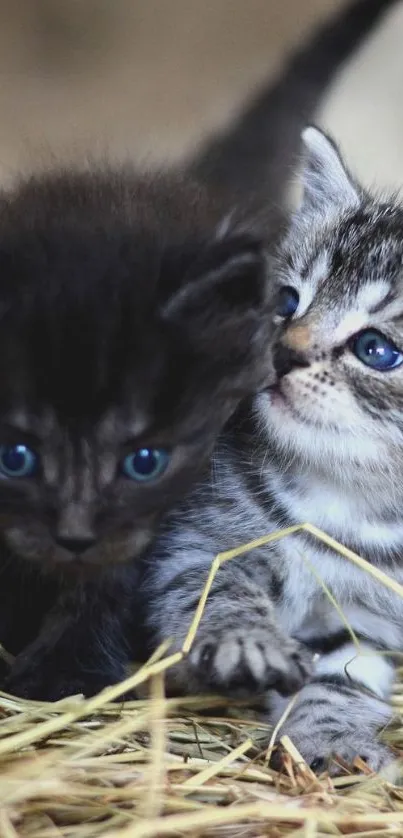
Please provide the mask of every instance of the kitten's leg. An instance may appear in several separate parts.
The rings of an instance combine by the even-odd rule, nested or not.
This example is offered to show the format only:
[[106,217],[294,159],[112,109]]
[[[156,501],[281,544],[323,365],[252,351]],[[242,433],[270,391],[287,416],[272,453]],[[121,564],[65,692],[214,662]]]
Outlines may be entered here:
[[[259,565],[259,557],[254,553],[248,564],[248,556],[223,564],[216,577],[208,597],[203,616],[188,657],[168,673],[169,687],[189,692],[212,691],[242,695],[259,694],[272,687],[284,694],[289,694],[300,688],[310,675],[312,655],[304,646],[284,633],[276,619],[274,598],[278,583],[265,557]],[[198,561],[194,552],[191,559],[179,556],[153,573],[152,580],[148,582],[146,597],[153,596],[149,624],[156,642],[168,637],[174,637],[176,648],[181,647],[194,615],[212,559],[200,553]],[[259,568],[264,574],[264,579],[259,579]]]
[[[0,642],[5,652],[14,657],[36,637],[43,620],[43,615],[48,612],[58,593],[57,585],[51,580],[44,580],[35,567],[26,567],[14,557],[1,554],[0,559]],[[3,687],[4,679],[9,675],[10,665],[0,658],[0,682]]]
[[[337,755],[350,764],[357,755],[363,758],[373,770],[378,770],[393,759],[392,751],[378,739],[378,734],[392,720],[392,710],[389,700],[394,677],[394,667],[389,658],[374,654],[373,649],[362,644],[359,656],[355,646],[350,643],[318,660],[313,678],[301,691],[290,715],[280,730],[279,736],[287,734],[310,766],[318,771],[328,768],[332,774],[338,773]],[[277,721],[286,707],[284,700],[278,698],[272,720]]]
[[60,595],[56,604],[46,619],[37,638],[18,655],[4,686],[10,693],[31,699],[46,700],[56,700],[68,695],[82,693],[87,696],[94,694],[106,686],[125,678],[129,658],[125,634],[126,602],[127,591],[121,579],[115,578],[101,585],[83,585],[70,588]]

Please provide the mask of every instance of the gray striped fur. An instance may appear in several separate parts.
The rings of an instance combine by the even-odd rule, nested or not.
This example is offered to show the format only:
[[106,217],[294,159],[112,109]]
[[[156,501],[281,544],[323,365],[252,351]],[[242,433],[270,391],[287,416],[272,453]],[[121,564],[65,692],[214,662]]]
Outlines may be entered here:
[[[181,646],[214,555],[285,526],[308,521],[321,528],[403,584],[403,366],[382,373],[366,366],[351,351],[351,336],[368,327],[382,331],[403,351],[403,209],[395,199],[382,200],[366,195],[349,175],[334,145],[314,128],[304,133],[309,156],[304,170],[305,195],[277,261],[279,283],[297,288],[300,301],[294,316],[282,325],[277,350],[279,383],[273,391],[259,394],[227,430],[216,449],[209,480],[199,487],[170,521],[149,563],[145,584],[149,626],[155,643],[170,634]],[[173,671],[171,685],[176,689],[259,695],[265,693],[270,720],[277,721],[285,706],[283,696],[301,689],[295,705],[283,728],[315,769],[338,755],[349,761],[359,754],[376,770],[391,760],[391,753],[376,735],[393,719],[390,698],[395,663],[403,651],[403,599],[378,581],[303,532],[224,564],[216,577],[194,645],[188,659]]]

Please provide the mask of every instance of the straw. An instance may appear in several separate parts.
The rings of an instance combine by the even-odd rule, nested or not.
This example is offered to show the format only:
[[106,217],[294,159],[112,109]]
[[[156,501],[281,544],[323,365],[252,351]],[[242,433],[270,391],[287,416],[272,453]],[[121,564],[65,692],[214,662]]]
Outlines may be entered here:
[[[87,700],[77,696],[53,704],[21,700],[0,692],[0,838],[159,838],[166,835],[206,838],[292,838],[321,838],[328,835],[367,838],[403,835],[403,789],[394,783],[402,774],[373,775],[359,757],[339,778],[331,779],[325,772],[317,778],[289,738],[282,735],[282,725],[292,708],[292,700],[273,732],[251,706],[211,696],[172,699],[165,696],[164,673],[190,653],[213,582],[223,563],[261,546],[303,532],[322,543],[402,597],[403,586],[309,523],[273,533],[214,557],[182,650],[171,653],[168,640],[159,647],[147,663],[124,681]],[[398,723],[383,734],[398,754],[403,753],[403,688],[401,668],[392,701]],[[279,737],[284,753],[282,772],[278,773],[269,766],[268,758]],[[148,698],[116,704],[128,689],[148,689]],[[342,617],[340,607],[318,573],[311,568],[316,582]],[[213,715],[218,706],[222,715]],[[210,716],[200,713],[209,708]]]

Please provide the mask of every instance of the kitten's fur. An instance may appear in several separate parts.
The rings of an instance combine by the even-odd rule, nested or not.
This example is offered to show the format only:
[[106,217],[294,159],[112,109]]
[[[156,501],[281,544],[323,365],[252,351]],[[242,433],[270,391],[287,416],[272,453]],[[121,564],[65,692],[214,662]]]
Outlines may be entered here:
[[[37,475],[25,478],[0,478],[1,572],[0,636],[8,651],[19,654],[5,686],[12,691],[52,697],[84,687],[88,692],[124,675],[127,655],[122,635],[126,599],[135,580],[134,569],[125,570],[124,565],[137,559],[153,539],[163,513],[180,497],[205,464],[220,429],[245,393],[272,376],[269,343],[268,295],[266,258],[261,241],[251,235],[219,230],[222,213],[199,188],[170,177],[140,178],[127,171],[118,174],[56,175],[29,181],[3,200],[0,215],[0,359],[0,435],[2,444],[27,444],[41,459]],[[155,483],[143,484],[126,478],[119,468],[126,453],[145,446],[168,449],[172,456],[166,472]],[[39,637],[23,650],[41,626]],[[267,372],[261,362],[262,353],[267,355]],[[207,402],[215,405],[214,411],[202,409]]]
[[[173,634],[179,645],[186,633],[211,561],[217,553],[289,525],[311,522],[403,584],[403,366],[381,372],[364,365],[353,352],[351,337],[370,327],[386,335],[403,353],[403,208],[397,199],[381,200],[361,190],[348,172],[335,146],[317,129],[308,129],[304,135],[308,156],[304,171],[304,199],[277,258],[280,285],[297,289],[300,303],[293,317],[285,320],[274,352],[279,383],[266,394],[262,394],[231,424],[215,453],[210,481],[200,486],[172,522],[149,564],[145,595],[152,599],[148,623],[157,639]],[[359,754],[376,770],[391,759],[391,752],[375,735],[393,718],[389,698],[394,675],[394,658],[384,652],[403,653],[403,603],[400,596],[305,533],[298,534],[224,564],[217,575],[190,657],[172,672],[173,687],[233,692],[238,688],[257,694],[272,686],[270,719],[276,722],[285,706],[277,692],[289,690],[305,658],[295,657],[298,640],[307,653],[320,652],[311,681],[304,686],[283,728],[309,763],[318,769],[335,754],[349,761]],[[339,605],[329,599],[321,581]],[[356,649],[349,626],[360,644]]]
[[[39,470],[30,478],[0,479],[0,639],[17,658],[4,685],[7,690],[35,698],[56,698],[71,692],[91,693],[124,675],[129,653],[125,640],[126,608],[137,582],[136,562],[155,537],[161,518],[205,468],[218,433],[241,399],[272,380],[267,276],[270,272],[265,248],[275,228],[268,211],[258,214],[240,199],[235,166],[230,179],[236,200],[223,185],[218,197],[210,187],[221,165],[219,159],[204,170],[209,189],[194,184],[188,174],[140,176],[129,170],[118,172],[60,172],[26,181],[0,199],[0,444],[26,444],[39,455]],[[324,61],[323,86],[342,59],[390,2],[365,0],[335,26],[336,54]],[[145,446],[169,448],[172,457],[166,473],[154,483],[141,485],[122,476],[121,466],[125,453]],[[305,66],[305,80],[297,79],[301,107],[311,109],[320,89],[315,40]],[[274,96],[273,129],[284,140],[288,94],[291,123],[294,127],[295,76]],[[241,128],[250,135],[249,153],[253,152],[253,125],[260,110],[255,108]],[[280,150],[283,186],[292,148]],[[204,163],[188,167],[201,181]],[[265,182],[265,206],[271,200],[270,177]],[[275,112],[281,100],[284,110],[277,129]],[[260,107],[267,113],[267,99],[263,96]]]

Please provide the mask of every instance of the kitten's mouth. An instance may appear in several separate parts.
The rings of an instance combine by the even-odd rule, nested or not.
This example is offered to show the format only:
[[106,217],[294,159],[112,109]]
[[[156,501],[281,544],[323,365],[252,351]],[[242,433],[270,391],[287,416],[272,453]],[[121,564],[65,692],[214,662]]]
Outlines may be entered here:
[[276,408],[284,414],[288,414],[295,421],[306,426],[310,426],[316,430],[320,430],[325,427],[340,435],[340,426],[330,421],[324,421],[322,416],[314,417],[309,415],[309,406],[307,411],[303,408],[301,409],[297,406],[289,395],[285,393],[281,385],[281,381],[278,382],[272,386],[267,388],[267,392],[270,398],[270,406]]
[[287,406],[291,411],[292,407],[289,400],[282,390],[281,386],[281,382],[278,382],[268,387],[267,391],[270,397],[270,401],[272,405],[279,406]]
[[291,399],[284,392],[281,386],[281,381],[279,381],[266,389],[270,397],[270,405],[285,411],[293,417],[297,422],[306,422],[307,420],[295,407]]

